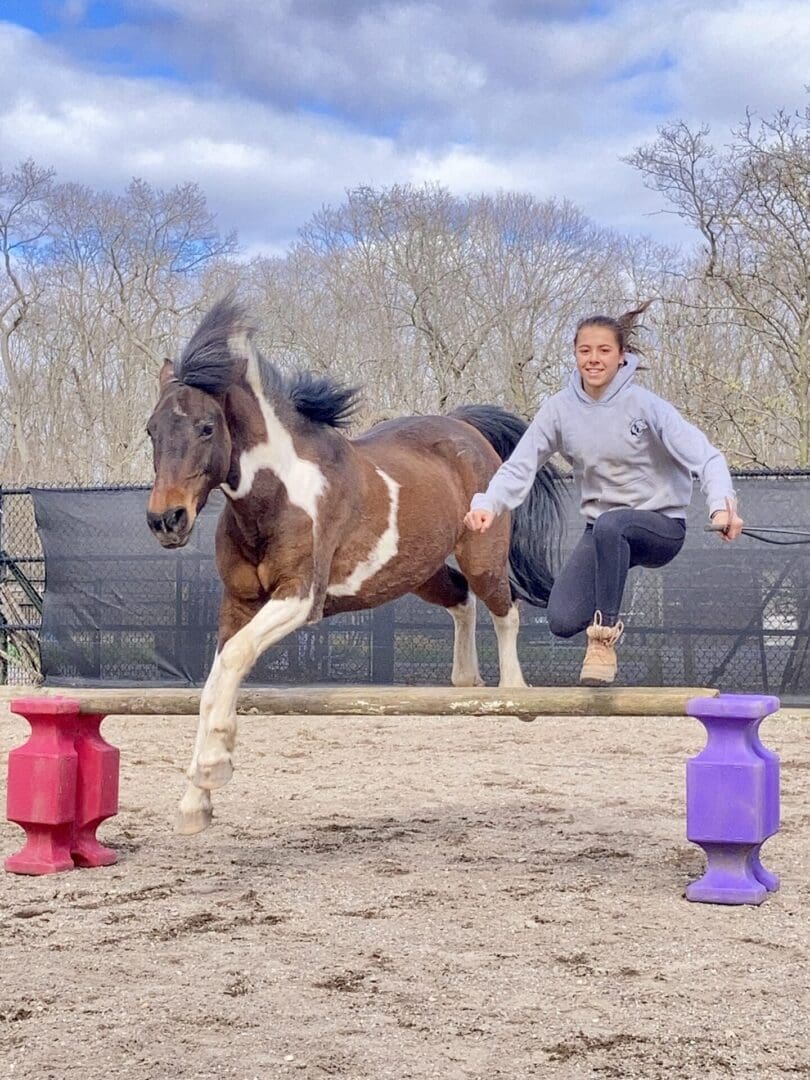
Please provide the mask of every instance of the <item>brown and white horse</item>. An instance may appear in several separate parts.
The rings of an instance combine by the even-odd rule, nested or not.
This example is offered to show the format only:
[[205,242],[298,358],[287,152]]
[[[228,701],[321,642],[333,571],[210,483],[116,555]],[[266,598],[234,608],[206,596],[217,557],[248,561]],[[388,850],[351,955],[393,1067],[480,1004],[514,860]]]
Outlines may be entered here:
[[[155,480],[148,507],[148,524],[164,548],[183,546],[211,490],[220,485],[228,498],[216,531],[216,563],[224,586],[216,656],[202,694],[198,733],[178,820],[178,831],[189,834],[203,830],[211,821],[211,791],[230,780],[236,731],[236,702],[239,685],[264,650],[303,625],[341,611],[374,607],[410,592],[447,608],[455,623],[453,686],[481,685],[475,641],[475,595],[491,612],[497,633],[501,686],[525,686],[517,654],[518,597],[543,606],[551,588],[550,555],[558,549],[562,525],[559,489],[552,468],[541,470],[528,500],[513,516],[505,515],[484,535],[467,531],[461,522],[474,492],[485,489],[492,474],[516,444],[526,425],[504,410],[489,406],[459,408],[449,416],[408,417],[382,423],[352,441],[341,432],[354,408],[356,392],[305,372],[286,378],[255,350],[252,324],[239,304],[228,298],[217,303],[201,323],[178,361],[163,364],[160,398],[147,424],[154,451]],[[460,570],[446,565],[453,554]]]

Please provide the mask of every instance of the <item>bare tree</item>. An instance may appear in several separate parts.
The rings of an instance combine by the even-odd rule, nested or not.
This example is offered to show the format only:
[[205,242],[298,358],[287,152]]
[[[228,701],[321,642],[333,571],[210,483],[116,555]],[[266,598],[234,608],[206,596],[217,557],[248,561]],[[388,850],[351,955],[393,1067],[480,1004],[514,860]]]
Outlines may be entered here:
[[569,326],[586,298],[613,273],[614,235],[595,226],[569,203],[539,202],[530,196],[508,194],[461,199],[434,185],[422,187],[398,186],[380,192],[366,187],[350,192],[344,205],[323,210],[308,223],[287,260],[276,260],[268,271],[278,292],[273,319],[288,347],[316,365],[333,370],[347,369],[346,350],[353,351],[352,376],[366,383],[380,416],[407,409],[442,411],[463,400],[498,400],[529,416],[545,394],[559,385],[563,337],[567,363]]
[[[8,416],[21,418],[13,425],[5,472],[24,481],[113,482],[145,478],[148,466],[143,422],[154,397],[160,357],[171,354],[206,302],[199,285],[211,260],[225,261],[234,249],[233,237],[219,238],[203,196],[194,185],[184,185],[163,193],[135,180],[120,197],[77,185],[55,185],[49,172],[32,166],[28,176],[40,177],[41,198],[24,223],[34,222],[21,235],[19,214],[16,233],[25,239],[24,259],[12,246],[11,231],[7,226],[9,293],[6,355],[10,357],[5,389]],[[14,333],[14,353],[7,344]]]
[[28,419],[31,397],[27,383],[27,363],[26,350],[19,333],[35,297],[28,268],[38,259],[38,247],[46,235],[49,223],[49,199],[53,186],[53,172],[27,160],[9,174],[0,169],[0,253],[3,275],[0,285],[0,356],[5,383],[3,394],[10,444],[4,470],[9,477],[27,477],[31,467],[30,429]]
[[525,417],[531,416],[545,396],[556,391],[567,376],[571,361],[573,325],[611,287],[616,275],[616,242],[610,231],[596,226],[571,203],[552,200],[541,202],[527,195],[505,193],[494,197],[485,196],[475,201],[480,271],[487,284],[482,291],[492,307],[494,327],[483,386]]
[[801,113],[778,112],[772,119],[755,122],[751,115],[732,134],[732,143],[721,153],[711,143],[707,126],[692,130],[683,122],[661,127],[657,141],[638,150],[627,160],[641,171],[648,186],[661,192],[677,214],[695,226],[702,238],[702,261],[689,267],[706,284],[698,302],[704,309],[713,308],[739,330],[754,332],[757,375],[766,381],[756,388],[766,410],[783,409],[791,423],[783,429],[799,467],[810,467],[810,180],[810,110]]
[[645,314],[647,369],[640,377],[713,434],[735,463],[793,464],[807,459],[807,161],[806,118],[780,116],[769,125],[741,127],[733,148],[718,154],[703,129],[693,134],[683,124],[662,130],[656,146],[638,150],[632,161],[701,232],[702,249],[685,256],[645,238],[630,238],[597,226],[571,204],[512,193],[459,198],[438,187],[357,188],[338,206],[315,214],[285,256],[238,261],[234,236],[220,236],[201,191],[191,183],[164,192],[134,180],[121,195],[55,182],[52,173],[29,162],[0,177],[0,233],[4,262],[0,284],[0,454],[5,479],[83,483],[142,480],[149,474],[143,422],[156,393],[156,374],[163,356],[175,354],[205,307],[225,292],[236,290],[259,315],[262,348],[281,366],[311,367],[365,389],[358,426],[410,412],[442,411],[469,400],[499,402],[527,417],[568,378],[577,319],[596,313],[616,314],[651,296],[660,300]]
[[295,254],[318,255],[331,272],[333,283],[342,274],[353,273],[362,282],[363,304],[387,312],[390,328],[420,362],[413,371],[416,381],[425,376],[438,409],[465,397],[481,348],[492,328],[491,313],[484,309],[467,253],[470,207],[440,187],[427,185],[421,188],[398,186],[379,191],[365,186],[352,190],[343,206],[322,210],[303,230]]

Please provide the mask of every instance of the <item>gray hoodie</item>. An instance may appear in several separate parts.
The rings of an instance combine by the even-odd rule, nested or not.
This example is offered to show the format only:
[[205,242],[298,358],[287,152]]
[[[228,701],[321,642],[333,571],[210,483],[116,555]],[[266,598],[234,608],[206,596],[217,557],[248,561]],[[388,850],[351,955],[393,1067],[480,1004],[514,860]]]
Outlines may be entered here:
[[726,460],[699,429],[685,420],[671,404],[633,382],[639,359],[629,353],[626,365],[620,368],[597,401],[583,390],[579,370],[573,370],[568,386],[544,402],[508,460],[495,473],[485,493],[475,494],[470,506],[500,514],[521,504],[531,488],[537,471],[556,451],[570,464],[581,491],[581,512],[590,522],[606,511],[621,508],[658,511],[670,517],[685,517],[691,498],[693,476],[698,476],[710,513],[725,508],[725,498],[735,495]]

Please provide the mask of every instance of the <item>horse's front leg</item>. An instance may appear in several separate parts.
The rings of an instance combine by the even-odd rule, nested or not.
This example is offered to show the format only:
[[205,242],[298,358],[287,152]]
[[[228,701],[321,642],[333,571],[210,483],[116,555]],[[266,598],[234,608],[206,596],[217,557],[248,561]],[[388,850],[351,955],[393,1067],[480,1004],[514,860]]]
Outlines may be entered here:
[[237,692],[242,681],[265,650],[308,621],[313,603],[313,591],[311,587],[305,595],[295,594],[281,597],[277,594],[263,605],[255,615],[223,645],[205,688],[198,747],[190,778],[197,788],[212,790],[225,785],[232,776],[231,753],[235,745]]
[[194,835],[206,829],[211,823],[213,812],[210,792],[195,785],[192,780],[196,773],[197,763],[205,738],[207,727],[207,717],[210,711],[212,689],[218,681],[220,654],[218,649],[201,696],[199,722],[191,762],[187,772],[188,782],[184,793],[180,801],[176,818],[175,831],[182,835]]
[[210,792],[195,785],[192,781],[196,774],[197,762],[205,740],[207,725],[220,676],[220,655],[224,644],[256,614],[261,605],[256,601],[241,599],[229,593],[226,588],[220,609],[218,638],[216,655],[201,695],[199,720],[192,758],[186,774],[189,781],[179,805],[174,830],[182,835],[193,835],[206,829],[211,823],[213,812]]

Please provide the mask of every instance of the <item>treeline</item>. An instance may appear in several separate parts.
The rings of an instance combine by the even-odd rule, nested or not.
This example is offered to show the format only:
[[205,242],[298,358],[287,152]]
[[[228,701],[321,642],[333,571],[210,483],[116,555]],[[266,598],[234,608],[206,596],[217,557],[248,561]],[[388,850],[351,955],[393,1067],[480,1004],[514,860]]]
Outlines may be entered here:
[[151,470],[144,424],[155,398],[160,362],[177,353],[203,311],[219,295],[234,289],[256,313],[261,326],[260,346],[278,365],[310,367],[366,388],[357,428],[394,415],[445,410],[460,402],[499,402],[528,417],[568,376],[574,323],[585,314],[618,313],[651,296],[657,300],[645,315],[645,381],[708,432],[737,466],[810,466],[810,109],[757,123],[748,118],[721,150],[712,145],[708,131],[674,123],[627,159],[661,195],[661,209],[680,215],[695,228],[695,246],[685,252],[600,227],[570,203],[511,193],[460,198],[437,186],[355,189],[342,204],[314,215],[284,257],[240,259],[236,237],[222,233],[193,182],[163,192],[136,180],[119,196],[59,181],[52,171],[30,161],[0,172],[0,466],[3,483],[143,481]]

